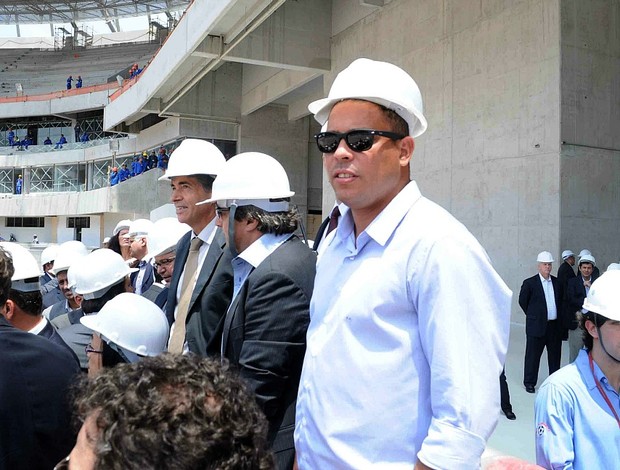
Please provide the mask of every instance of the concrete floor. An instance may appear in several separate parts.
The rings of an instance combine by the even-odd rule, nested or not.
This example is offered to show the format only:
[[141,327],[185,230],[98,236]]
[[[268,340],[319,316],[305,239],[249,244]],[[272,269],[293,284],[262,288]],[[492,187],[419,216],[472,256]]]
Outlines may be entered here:
[[[522,383],[523,379],[523,367],[525,347],[525,336],[524,325],[512,323],[511,327],[509,348],[506,363],[506,372],[513,410],[517,417],[515,421],[509,421],[504,415],[500,414],[498,425],[488,442],[487,451],[491,451],[520,458],[535,464],[534,431],[535,433],[534,412],[535,394],[530,394],[526,392]],[[539,371],[539,376],[536,391],[548,376],[546,349],[541,358],[541,365]],[[563,341],[561,366],[568,365],[568,343]]]

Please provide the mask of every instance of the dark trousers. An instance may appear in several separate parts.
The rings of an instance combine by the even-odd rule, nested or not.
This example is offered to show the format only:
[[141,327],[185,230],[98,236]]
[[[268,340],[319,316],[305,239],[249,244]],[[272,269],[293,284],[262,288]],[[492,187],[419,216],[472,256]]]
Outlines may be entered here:
[[512,411],[512,406],[510,401],[510,397],[509,390],[505,373],[505,369],[503,369],[501,374],[499,378],[500,384],[501,406],[502,411],[506,412],[508,411]]
[[541,355],[545,347],[547,348],[548,363],[549,375],[550,375],[559,369],[561,360],[562,330],[559,320],[547,321],[547,326],[545,335],[541,337],[536,337],[528,335],[526,339],[526,347],[524,367],[524,385],[530,385],[535,386],[537,382]]

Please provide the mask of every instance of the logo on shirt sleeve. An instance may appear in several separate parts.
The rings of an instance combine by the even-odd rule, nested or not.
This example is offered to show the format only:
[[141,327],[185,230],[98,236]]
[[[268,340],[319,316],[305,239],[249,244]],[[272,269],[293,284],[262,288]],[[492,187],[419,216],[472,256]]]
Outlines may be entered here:
[[539,437],[544,435],[549,429],[548,425],[545,423],[539,423],[537,426],[537,428],[536,433]]

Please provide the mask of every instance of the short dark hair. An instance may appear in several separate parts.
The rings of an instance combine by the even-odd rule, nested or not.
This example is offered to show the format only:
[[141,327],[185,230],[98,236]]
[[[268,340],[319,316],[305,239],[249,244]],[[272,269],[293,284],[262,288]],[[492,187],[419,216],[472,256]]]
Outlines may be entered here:
[[[406,136],[410,135],[409,134],[409,126],[406,120],[400,116],[397,112],[382,105],[374,102],[370,101],[371,102],[379,107],[388,121],[389,121],[391,125],[391,129],[378,129],[381,130],[388,130],[392,132]],[[352,98],[346,101],[368,101],[366,100]]]
[[235,214],[235,220],[240,221],[247,219],[256,220],[258,223],[257,228],[262,234],[271,233],[277,235],[287,234],[295,232],[299,225],[300,220],[300,216],[296,208],[292,208],[288,211],[284,212],[269,212],[252,205],[237,207]]
[[85,315],[86,314],[95,313],[100,311],[107,302],[115,297],[120,294],[126,292],[125,283],[125,278],[115,284],[102,296],[98,298],[88,300],[84,299],[81,304],[81,308]]
[[598,314],[594,314],[594,312],[589,312],[586,314],[578,313],[579,326],[583,331],[583,341],[587,351],[590,352],[593,347],[593,338],[585,326],[585,322],[588,320],[593,322],[595,326],[600,328],[608,319],[608,318]]
[[27,314],[33,316],[39,316],[42,311],[42,295],[39,290],[28,292],[19,291],[11,288],[9,294],[9,299],[13,301],[17,306]]
[[263,470],[274,468],[272,456],[266,449],[267,423],[252,394],[228,366],[215,359],[202,358],[194,354],[182,355],[164,354],[160,356],[145,358],[135,363],[120,364],[110,369],[105,369],[95,378],[83,379],[77,390],[76,408],[78,417],[82,421],[94,415],[99,432],[95,443],[96,469],[137,469],[152,468],[232,470],[242,469]]
[[11,279],[14,274],[14,270],[13,261],[10,253],[6,251],[0,247],[0,305],[4,306],[4,305],[8,299],[11,287]]
[[215,176],[211,175],[201,174],[195,174],[193,175],[189,175],[197,179],[206,192],[212,192],[212,188],[214,180],[215,180]]

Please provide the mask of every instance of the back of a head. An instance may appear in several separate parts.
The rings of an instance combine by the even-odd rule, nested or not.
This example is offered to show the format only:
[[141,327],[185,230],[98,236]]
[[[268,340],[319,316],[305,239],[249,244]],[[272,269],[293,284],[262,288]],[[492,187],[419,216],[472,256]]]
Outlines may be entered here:
[[76,402],[78,413],[82,419],[95,414],[100,431],[95,437],[96,468],[117,469],[174,468],[178,470],[191,469],[273,469],[273,461],[266,448],[266,420],[244,383],[217,360],[203,358],[193,355],[165,355],[147,358],[137,363],[119,365],[82,384]]
[[0,247],[0,304],[4,305],[8,299],[9,292],[11,287],[11,279],[14,273],[14,268],[12,260],[10,254]]

